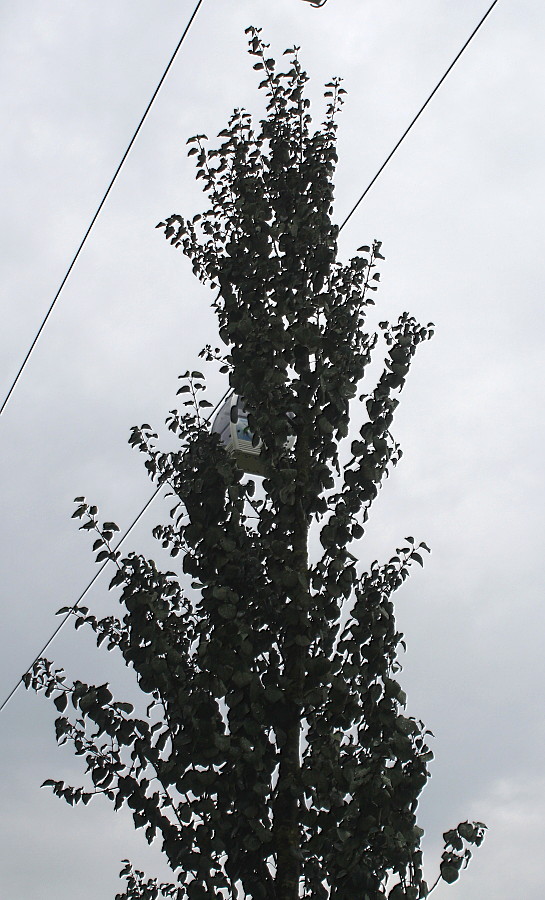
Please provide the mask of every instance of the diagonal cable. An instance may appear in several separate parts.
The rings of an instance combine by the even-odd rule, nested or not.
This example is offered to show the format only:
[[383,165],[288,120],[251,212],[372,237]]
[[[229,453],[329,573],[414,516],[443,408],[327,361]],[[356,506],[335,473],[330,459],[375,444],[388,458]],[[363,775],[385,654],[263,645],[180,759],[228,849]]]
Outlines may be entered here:
[[[70,609],[64,616],[60,623],[53,632],[51,636],[35,656],[31,663],[3,701],[0,707],[0,714],[23,682],[25,676],[50,645],[61,630],[71,615],[78,609],[80,604],[89,591],[107,566],[110,560],[106,560],[96,573]],[[160,485],[149,498],[144,506],[121,537],[113,549],[114,552],[119,549],[139,521],[162,489],[163,485]],[[230,387],[222,397],[206,418],[205,421],[209,421],[224,401],[231,391]]]
[[[81,602],[109,563],[107,559],[95,574],[85,589],[80,595],[74,604],[65,615],[50,637],[40,650],[4,700],[0,707],[0,712],[3,710],[22,683],[25,676],[32,668],[37,661],[54,640],[68,619],[78,608]],[[148,500],[145,505],[113,549],[116,550],[121,546],[129,534],[146,511],[161,489],[163,485],[160,485]]]
[[342,230],[381,174],[430,102],[441,86],[477,33],[499,0],[494,0],[458,53],[415,116],[374,176],[348,214],[340,226],[339,231]]
[[181,37],[136,129],[99,205],[83,238],[71,262],[39,328],[36,333],[33,340],[5,397],[0,408],[0,415],[2,414],[23,372],[52,312],[86,242],[116,180],[123,166],[153,104],[163,84],[203,0],[198,0]]

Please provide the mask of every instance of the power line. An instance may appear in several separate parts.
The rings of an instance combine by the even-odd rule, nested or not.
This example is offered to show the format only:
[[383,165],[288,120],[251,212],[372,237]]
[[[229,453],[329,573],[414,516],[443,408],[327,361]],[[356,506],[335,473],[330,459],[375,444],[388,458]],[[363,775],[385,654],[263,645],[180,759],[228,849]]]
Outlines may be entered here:
[[[198,1],[168,64],[127,148],[82,240],[75,254],[55,296],[8,391],[0,408],[1,416],[24,370],[42,332],[64,287],[94,225],[144,122],[200,7],[203,0]],[[394,155],[436,93],[479,30],[499,0],[494,0],[458,53],[442,77],[426,100],[364,191],[352,208],[338,230],[342,230]]]
[[[104,570],[110,560],[106,560],[96,573],[70,609],[65,615],[50,637],[40,650],[35,656],[31,663],[6,697],[0,706],[0,714],[23,682],[25,676],[50,645],[61,630],[71,615],[78,609],[81,602]],[[113,549],[114,552],[118,550],[147,510],[164,485],[160,485],[149,498],[144,506],[124,533],[116,545]],[[229,387],[220,400],[205,419],[205,421],[209,421],[224,401],[231,391]]]
[[[362,201],[422,113],[478,31],[498,1],[494,0],[459,52],[416,115],[363,193],[351,210],[341,225],[339,231],[343,228]],[[31,664],[0,706],[0,712],[2,711],[23,681],[24,677],[43,653],[50,645],[72,613],[76,610],[84,597],[98,578],[108,563],[107,560],[102,566],[82,593],[74,605],[66,615],[49,639],[36,656]],[[160,491],[158,488],[132,523],[117,544],[115,550],[121,545]],[[230,388],[223,396],[207,419],[211,418],[229,393]],[[200,0],[184,33],[185,35],[202,1]],[[178,49],[177,47],[174,56]]]
[[[68,619],[78,608],[81,602],[108,564],[109,560],[106,560],[80,595],[75,603],[61,621],[50,637],[37,654],[0,706],[0,712],[2,711],[22,683],[25,676],[32,668],[37,661],[50,645],[61,630]],[[144,514],[163,486],[161,484],[149,499],[115,546],[114,551],[119,548]]]
[[494,0],[458,53],[444,74],[417,113],[388,156],[376,173],[342,223],[339,229],[340,232],[349,220],[398,149],[436,93],[479,30],[499,0]]
[[[45,326],[96,221],[130,151],[184,40],[203,0],[199,0],[191,16],[151,99],[97,209],[85,234],[68,268],[57,292],[41,324],[0,408],[1,416],[23,372]],[[338,230],[342,230],[394,155],[436,93],[479,30],[499,0],[494,0],[458,53],[446,71],[415,116],[348,214]]]
[[2,414],[25,368],[47,322],[98,217],[117,178],[148,114],[162,86],[195,17],[203,1],[198,0],[181,37],[137,127],[117,168],[83,238],[68,268],[43,320],[40,325],[0,408],[0,415]]

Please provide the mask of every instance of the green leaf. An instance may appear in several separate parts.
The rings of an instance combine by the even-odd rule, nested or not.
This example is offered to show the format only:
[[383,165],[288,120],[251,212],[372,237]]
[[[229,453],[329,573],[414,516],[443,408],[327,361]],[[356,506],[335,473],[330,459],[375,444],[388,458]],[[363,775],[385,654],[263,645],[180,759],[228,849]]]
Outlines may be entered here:
[[453,865],[446,863],[442,863],[440,867],[441,876],[444,881],[449,884],[453,883],[458,879],[459,875],[459,871],[457,867]]
[[62,712],[66,709],[68,701],[67,694],[63,692],[57,696],[54,700],[54,704],[58,711]]
[[296,635],[294,639],[295,644],[301,647],[308,647],[312,642],[311,638],[306,635]]
[[221,617],[228,620],[235,618],[237,612],[236,607],[232,604],[225,603],[227,604],[220,604],[218,607],[218,612]]

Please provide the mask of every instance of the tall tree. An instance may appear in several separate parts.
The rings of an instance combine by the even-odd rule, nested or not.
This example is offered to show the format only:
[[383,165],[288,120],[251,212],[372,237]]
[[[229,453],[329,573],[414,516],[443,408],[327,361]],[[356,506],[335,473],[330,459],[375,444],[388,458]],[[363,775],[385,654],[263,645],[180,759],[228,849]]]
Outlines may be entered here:
[[[250,48],[267,100],[265,117],[256,129],[248,112],[235,110],[217,149],[208,150],[204,134],[188,142],[211,205],[191,220],[174,214],[160,225],[169,241],[191,260],[195,276],[212,287],[223,351],[207,346],[200,356],[228,375],[230,389],[243,400],[263,479],[261,484],[244,473],[205,418],[204,375],[188,371],[181,388],[182,410],[171,412],[166,424],[181,440],[176,452],[162,453],[148,424],[132,430],[130,443],[145,453],[148,472],[158,485],[168,485],[174,500],[168,524],[154,528],[154,536],[182,563],[181,572],[159,571],[154,562],[132,552],[124,557],[112,545],[117,525],[99,522],[97,509],[79,497],[75,514],[95,537],[96,562],[111,560],[117,569],[109,587],[121,587],[121,616],[98,620],[85,608],[75,608],[76,626],[86,624],[134,670],[140,690],[152,697],[146,718],[136,716],[130,703],[115,701],[108,686],[70,682],[46,660],[40,660],[25,681],[55,699],[58,743],[72,742],[76,753],[85,757],[92,787],[76,789],[50,780],[54,792],[73,804],[103,792],[118,810],[126,802],[150,842],[158,835],[178,883],[160,885],[126,864],[124,898],[216,898],[373,900],[427,897],[416,812],[432,756],[423,724],[404,713],[405,695],[398,681],[400,633],[396,630],[392,595],[428,548],[407,537],[388,562],[362,573],[350,545],[363,537],[369,509],[388,470],[402,455],[389,430],[415,349],[433,333],[405,312],[396,323],[380,322],[381,337],[366,330],[366,314],[379,282],[380,242],[361,247],[347,263],[337,261],[338,227],[331,221],[338,113],[345,92],[337,79],[326,85],[327,113],[322,126],[313,131],[297,47],[287,52],[287,69],[279,73],[257,28],[249,28]],[[446,833],[439,877],[452,882],[485,832],[481,823],[465,823]],[[371,391],[358,399],[358,386],[373,355],[384,347],[384,369]],[[364,417],[351,441],[349,434],[350,401]]]

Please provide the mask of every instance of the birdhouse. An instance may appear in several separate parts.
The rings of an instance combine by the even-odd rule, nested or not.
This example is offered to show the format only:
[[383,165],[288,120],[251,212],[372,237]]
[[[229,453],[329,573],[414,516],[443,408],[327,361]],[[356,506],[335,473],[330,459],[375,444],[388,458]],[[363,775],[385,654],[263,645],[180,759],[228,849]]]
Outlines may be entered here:
[[258,442],[254,447],[253,442],[253,435],[248,426],[248,417],[241,400],[236,394],[232,394],[219,409],[212,425],[212,433],[218,433],[221,442],[234,457],[239,467],[248,474],[265,475],[265,469],[261,456],[262,443]]
[[[262,456],[262,442],[258,441],[254,446],[253,434],[248,425],[248,417],[240,397],[235,394],[231,394],[220,408],[213,422],[211,431],[218,434],[221,442],[234,457],[239,467],[248,474],[263,476],[266,475],[266,468]],[[290,436],[286,446],[290,448],[294,446],[295,438]]]

